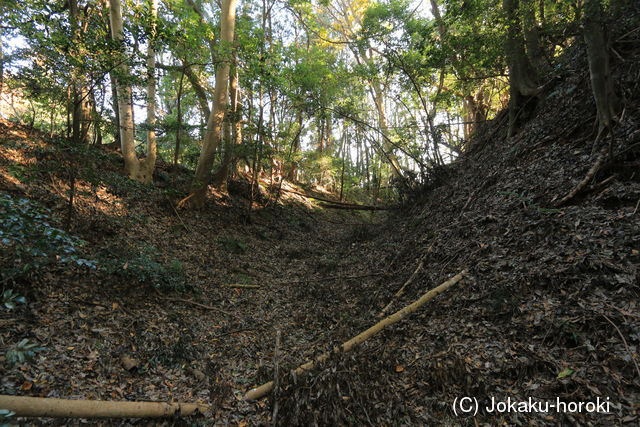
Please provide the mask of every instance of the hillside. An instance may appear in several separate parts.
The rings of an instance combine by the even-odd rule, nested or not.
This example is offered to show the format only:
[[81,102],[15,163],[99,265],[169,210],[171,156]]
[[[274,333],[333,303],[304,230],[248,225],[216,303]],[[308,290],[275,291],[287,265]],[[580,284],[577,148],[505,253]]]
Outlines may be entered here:
[[[542,401],[586,402],[610,398],[612,414],[561,413],[533,414],[478,414],[478,422],[535,425],[637,423],[640,398],[639,340],[640,192],[640,89],[637,78],[640,62],[639,39],[618,44],[624,61],[616,62],[616,78],[626,100],[625,112],[610,140],[594,144],[596,136],[595,111],[583,55],[578,44],[565,56],[562,68],[532,117],[515,137],[505,139],[507,114],[500,115],[474,139],[469,154],[435,174],[431,184],[422,190],[415,205],[406,208],[358,246],[370,270],[395,271],[394,278],[375,278],[343,290],[359,301],[356,309],[362,330],[374,322],[376,313],[417,270],[405,296],[393,306],[398,309],[419,297],[423,292],[466,268],[471,272],[469,278],[408,320],[368,343],[355,355],[333,361],[320,372],[301,378],[284,393],[281,409],[293,423],[305,423],[336,412],[343,421],[354,419],[375,424],[391,419],[404,423],[460,422],[450,411],[455,398],[471,396],[488,405],[492,397],[498,400],[526,401],[530,397]],[[614,155],[575,197],[563,204],[557,203],[581,182],[595,163],[602,145]]]
[[[24,239],[59,233],[62,247],[77,246],[77,259],[21,253],[18,245],[2,252],[3,269],[15,268],[28,260],[35,268],[19,272],[4,285],[26,299],[13,309],[0,311],[0,394],[109,400],[202,402],[213,406],[203,417],[167,420],[166,424],[403,425],[638,425],[640,414],[640,31],[620,32],[613,44],[620,58],[614,61],[614,77],[625,107],[611,134],[597,141],[596,109],[589,83],[589,71],[580,41],[568,49],[535,108],[515,137],[506,137],[508,123],[506,110],[478,130],[466,153],[450,164],[433,169],[428,180],[402,205],[391,210],[364,212],[323,208],[312,196],[337,200],[337,195],[287,183],[279,200],[265,175],[255,204],[248,210],[248,178],[231,181],[228,193],[210,189],[203,210],[179,210],[176,204],[189,189],[192,170],[160,164],[151,186],[126,179],[121,154],[92,146],[83,147],[12,122],[0,121],[0,182],[2,214],[7,218],[26,213],[30,221]],[[391,302],[390,314],[465,269],[466,278],[412,315],[345,354],[337,353],[303,376],[287,372],[361,332],[380,320],[380,312]],[[458,417],[451,411],[455,400],[473,396],[485,407],[493,399],[518,401],[611,402],[610,412],[487,413]],[[25,338],[41,347],[31,361],[7,367],[9,349]],[[242,398],[249,389],[273,379],[276,365],[281,387],[270,399],[250,402]],[[76,421],[43,419],[42,423],[65,425]],[[139,420],[121,420],[121,425],[140,424]],[[406,283],[404,296],[393,296]]]

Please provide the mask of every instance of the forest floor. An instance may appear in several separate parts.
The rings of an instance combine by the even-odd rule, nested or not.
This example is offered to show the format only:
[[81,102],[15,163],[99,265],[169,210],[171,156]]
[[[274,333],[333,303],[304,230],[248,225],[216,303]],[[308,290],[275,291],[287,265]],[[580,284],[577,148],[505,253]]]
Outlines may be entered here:
[[[379,224],[387,217],[385,212],[356,212],[318,208],[315,200],[285,190],[306,191],[285,182],[279,203],[266,208],[258,207],[248,215],[247,182],[232,182],[229,194],[211,193],[206,209],[199,211],[175,211],[177,195],[185,193],[191,174],[185,170],[159,172],[160,185],[148,186],[132,182],[120,175],[120,156],[96,149],[70,153],[42,134],[5,121],[0,124],[0,185],[6,193],[34,200],[51,210],[54,224],[84,239],[83,257],[96,262],[96,269],[68,264],[56,264],[16,285],[14,290],[28,300],[13,311],[0,311],[0,333],[3,345],[2,356],[14,344],[25,337],[47,349],[34,361],[2,372],[1,394],[113,400],[145,400],[213,403],[213,418],[220,423],[248,421],[266,424],[270,418],[264,402],[245,403],[242,396],[249,388],[271,379],[276,328],[283,334],[278,363],[292,368],[336,340],[348,340],[360,315],[348,290],[367,278],[392,276],[382,263],[372,270],[359,261],[360,241],[374,224]],[[74,179],[74,207],[69,218],[69,193]],[[332,195],[313,193],[325,198]]]
[[[584,57],[577,48],[565,54],[566,62],[517,136],[506,138],[504,113],[479,132],[465,157],[433,172],[427,184],[403,208],[390,212],[358,213],[320,209],[312,199],[290,194],[274,206],[256,209],[247,217],[246,185],[236,181],[228,194],[212,193],[204,211],[175,211],[172,206],[186,190],[191,174],[185,171],[162,171],[153,187],[134,183],[120,176],[121,161],[115,153],[65,151],[42,135],[8,123],[0,123],[0,185],[5,192],[36,200],[51,209],[58,225],[87,240],[84,256],[96,261],[96,269],[57,264],[14,287],[28,302],[11,311],[0,311],[0,354],[25,337],[47,348],[31,362],[3,369],[0,393],[110,400],[201,401],[213,405],[212,413],[194,422],[270,424],[276,407],[281,425],[389,424],[510,425],[637,425],[640,421],[640,172],[640,40],[635,33],[614,47],[623,60],[613,65],[626,110],[611,137],[599,142],[614,154],[579,194],[565,204],[557,203],[587,175],[602,149],[595,141],[593,104]],[[391,313],[462,270],[470,270],[465,279],[418,311],[345,355],[336,354],[308,374],[295,377],[285,373],[371,326],[405,281],[414,275],[405,295],[393,303]],[[556,411],[525,413],[480,411],[476,417],[456,418],[451,408],[455,399],[468,396],[488,405],[492,399],[521,401],[610,402],[607,413]],[[245,391],[273,378],[276,359],[282,383],[277,397],[255,402],[243,401]],[[75,177],[76,198],[69,218],[68,190]],[[279,350],[274,354],[277,329],[283,334]],[[227,286],[235,284],[259,286],[252,288]]]

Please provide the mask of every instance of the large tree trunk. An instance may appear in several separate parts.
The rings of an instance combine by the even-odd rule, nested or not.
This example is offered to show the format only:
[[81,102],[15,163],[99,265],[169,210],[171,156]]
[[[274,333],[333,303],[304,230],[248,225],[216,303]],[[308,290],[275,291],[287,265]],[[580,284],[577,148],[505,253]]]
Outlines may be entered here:
[[241,122],[241,116],[239,78],[235,55],[234,53],[234,65],[229,87],[229,94],[230,106],[225,123],[224,136],[225,148],[220,168],[216,174],[214,181],[215,186],[221,190],[226,191],[227,182],[231,171],[232,171],[236,160],[236,149],[237,145],[241,144],[242,135]]
[[516,133],[518,129],[519,123],[523,117],[523,110],[529,103],[532,97],[536,96],[539,91],[536,82],[537,78],[534,69],[530,63],[525,51],[522,29],[519,14],[519,0],[503,0],[503,6],[507,19],[507,37],[505,43],[505,51],[509,68],[510,92],[509,115],[509,126],[508,135],[510,136]]
[[544,72],[547,67],[544,51],[541,43],[541,39],[536,20],[535,5],[535,0],[522,0],[521,8],[522,14],[523,32],[525,43],[527,56],[532,66],[538,74]]
[[[195,208],[201,208],[204,204],[207,188],[211,177],[211,173],[215,152],[221,141],[221,130],[227,106],[227,99],[230,64],[230,58],[226,57],[218,66],[216,73],[216,85],[214,95],[213,107],[207,125],[207,130],[204,138],[202,151],[198,163],[190,195],[181,201],[180,206],[188,205]],[[220,47],[226,48],[232,44],[234,39],[235,13],[237,0],[223,0],[221,14],[221,30]]]
[[[136,155],[135,146],[133,117],[132,94],[131,87],[127,84],[120,81],[113,72],[112,77],[115,81],[117,94],[121,149],[125,164],[125,171],[131,179],[139,180],[140,163]],[[111,32],[111,36],[113,40],[120,43],[124,43],[123,32],[123,24],[120,0],[109,0],[109,12]],[[125,76],[129,74],[129,69],[124,61],[117,68],[118,75]]]
[[615,93],[609,62],[609,55],[602,23],[602,6],[600,0],[585,0],[585,19],[583,36],[586,42],[589,66],[591,84],[593,93],[597,108],[597,113],[600,132],[605,128],[610,128],[617,115],[619,106],[618,98]]
[[150,24],[150,32],[147,49],[147,70],[148,74],[147,95],[147,147],[146,158],[141,162],[139,176],[141,181],[148,183],[152,182],[157,155],[157,144],[155,131],[156,121],[156,79],[155,74],[156,70],[155,49],[156,28],[158,0],[149,0],[150,14],[151,23]]

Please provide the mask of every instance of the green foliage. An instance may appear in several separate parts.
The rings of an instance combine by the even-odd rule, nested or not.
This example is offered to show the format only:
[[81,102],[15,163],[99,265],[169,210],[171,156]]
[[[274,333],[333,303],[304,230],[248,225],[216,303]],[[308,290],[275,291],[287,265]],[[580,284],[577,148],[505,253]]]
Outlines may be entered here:
[[11,367],[15,366],[16,364],[20,364],[31,361],[35,357],[36,353],[40,352],[45,350],[45,348],[38,345],[38,344],[30,342],[28,339],[23,339],[17,344],[9,349],[6,354],[6,360],[7,364]]
[[3,292],[2,297],[2,303],[6,309],[11,310],[15,308],[18,303],[23,304],[27,303],[25,297],[21,296],[16,293],[11,289],[8,289]]
[[77,253],[79,248],[84,244],[82,240],[50,224],[50,211],[40,206],[36,202],[26,199],[17,199],[3,193],[0,197],[0,222],[2,226],[0,230],[0,261],[3,265],[2,276],[4,280],[36,273],[45,267],[57,262],[64,263],[72,263],[80,266],[95,268],[95,262],[80,257]]
[[149,284],[158,289],[169,291],[186,292],[190,287],[186,282],[186,277],[182,263],[177,260],[173,260],[167,264],[157,260],[156,256],[158,249],[151,245],[143,245],[143,246],[124,251],[124,257],[107,259],[101,262],[102,267],[102,271],[110,275],[114,275],[122,278],[130,282],[145,284]]

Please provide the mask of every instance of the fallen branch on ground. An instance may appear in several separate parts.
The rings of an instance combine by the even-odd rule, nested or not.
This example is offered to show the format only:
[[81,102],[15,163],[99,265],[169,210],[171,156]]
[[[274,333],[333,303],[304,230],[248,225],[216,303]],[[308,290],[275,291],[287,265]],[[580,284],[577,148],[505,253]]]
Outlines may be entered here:
[[364,210],[387,210],[394,209],[391,207],[383,207],[367,205],[361,205],[353,203],[343,202],[320,197],[314,196],[291,190],[281,189],[283,191],[299,195],[304,197],[309,198],[315,199],[325,203],[319,204],[324,207],[336,209]]
[[[380,332],[386,327],[396,323],[415,311],[427,302],[457,283],[466,275],[467,271],[463,270],[455,276],[429,291],[411,304],[382,320],[376,324],[340,346],[335,348],[335,352],[348,352],[358,345]],[[245,400],[254,400],[262,398],[272,390],[275,382],[271,381],[251,390],[245,394]],[[327,352],[315,359],[302,365],[292,372],[296,375],[300,375],[314,368],[317,364],[327,360],[331,353]]]
[[148,402],[127,402],[84,400],[72,400],[66,399],[0,395],[0,408],[12,411],[19,417],[44,417],[67,418],[149,418],[153,417],[186,416],[202,413],[208,410],[210,406],[202,404],[180,403]]
[[364,274],[360,275],[346,276],[335,276],[322,278],[310,279],[300,279],[291,281],[277,282],[272,283],[275,285],[282,285],[303,283],[314,282],[328,281],[335,280],[347,280],[367,277],[378,276],[389,276],[393,273],[385,272],[374,272],[372,273]]
[[391,210],[395,208],[391,207],[373,206],[367,205],[345,204],[325,203],[323,202],[319,205],[325,208],[335,209],[352,210],[365,210],[369,211],[384,210]]
[[608,150],[605,146],[601,151],[596,161],[589,170],[586,175],[569,193],[556,203],[556,206],[560,206],[565,204],[571,200],[579,194],[588,184],[598,171],[599,171],[607,156]]
[[252,284],[241,284],[238,283],[234,284],[226,284],[222,285],[223,287],[232,288],[239,288],[254,289],[258,289],[262,286],[258,285]]
[[179,298],[165,297],[161,297],[161,299],[172,301],[185,303],[209,310],[217,311],[223,314],[230,315],[232,314],[221,309],[196,302],[191,300]]
[[413,280],[418,273],[423,267],[423,260],[420,260],[419,264],[410,277],[406,281],[400,289],[394,294],[394,298],[388,303],[378,315],[378,317],[383,317],[390,308],[395,300],[403,295],[406,288]]

